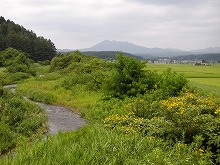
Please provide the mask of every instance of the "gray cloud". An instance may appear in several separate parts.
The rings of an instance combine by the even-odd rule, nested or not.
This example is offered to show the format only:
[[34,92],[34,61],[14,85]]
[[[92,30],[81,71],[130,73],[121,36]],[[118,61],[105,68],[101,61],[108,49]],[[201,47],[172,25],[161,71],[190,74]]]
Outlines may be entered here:
[[0,7],[1,14],[7,19],[10,19],[17,23],[22,25],[27,28],[32,30],[38,34],[49,38],[55,43],[58,48],[80,48],[89,47],[105,39],[126,41],[148,47],[160,47],[164,48],[169,47],[184,49],[194,49],[213,46],[220,46],[219,32],[220,26],[220,0],[187,0],[183,1],[177,0],[104,0],[91,0],[87,1],[69,0],[23,0],[19,1],[13,0],[3,0]]

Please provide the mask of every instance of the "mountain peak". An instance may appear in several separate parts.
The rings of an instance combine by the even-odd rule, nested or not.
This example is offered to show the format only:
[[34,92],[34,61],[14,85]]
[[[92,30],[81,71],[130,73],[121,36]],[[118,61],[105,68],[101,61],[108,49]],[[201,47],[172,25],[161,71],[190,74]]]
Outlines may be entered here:
[[146,48],[147,50],[148,48],[143,47],[135,45],[135,44],[124,41],[107,40],[105,40],[95,45],[90,48],[85,49],[81,49],[81,51],[120,51],[129,53],[133,54],[142,53],[146,52]]
[[161,57],[170,57],[184,55],[194,54],[211,53],[220,53],[220,47],[216,47],[203,49],[192,51],[185,51],[177,49],[167,48],[168,49],[156,48],[149,48],[141,46],[135,45],[135,44],[124,41],[106,40],[104,40],[99,43],[89,48],[84,49],[80,49],[80,51],[120,51],[136,55],[140,55],[144,57],[148,56]]

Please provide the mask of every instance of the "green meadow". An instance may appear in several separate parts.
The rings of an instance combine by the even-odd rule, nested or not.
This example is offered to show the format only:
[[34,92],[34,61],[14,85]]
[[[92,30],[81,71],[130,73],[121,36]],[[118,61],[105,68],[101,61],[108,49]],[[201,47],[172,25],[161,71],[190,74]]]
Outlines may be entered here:
[[195,66],[191,64],[147,64],[146,69],[150,70],[154,70],[159,73],[161,73],[167,69],[170,68],[174,71],[180,74],[184,74],[187,78],[191,87],[196,87],[201,93],[206,94],[212,94],[216,96],[218,98],[220,98],[220,64],[213,64],[210,66]]
[[188,78],[220,78],[220,65],[218,64],[214,64],[210,66],[195,66],[191,64],[147,64],[146,67],[146,69],[150,70],[154,70],[160,73],[161,73],[167,69],[170,68],[174,71],[178,73],[183,74]]
[[[173,65],[145,64],[139,61],[119,55],[116,64],[109,63],[103,60],[92,57],[85,56],[78,52],[74,52],[64,56],[55,57],[52,61],[50,65],[46,66],[39,64],[35,64],[36,75],[19,83],[18,85],[17,94],[24,95],[32,100],[49,104],[60,105],[67,107],[71,110],[78,113],[87,120],[88,124],[80,129],[50,136],[45,139],[39,139],[19,145],[15,150],[15,156],[9,152],[0,159],[0,164],[12,165],[23,164],[102,164],[104,165],[109,164],[113,165],[122,164],[156,164],[160,165],[167,164],[174,165],[197,164],[202,165],[220,163],[220,152],[217,147],[220,143],[218,137],[220,109],[219,103],[212,96],[204,96],[211,93],[218,97],[220,93],[220,88],[219,84],[220,76],[220,65],[204,66],[183,65],[177,64]],[[199,93],[193,91],[195,87]],[[171,71],[166,69],[171,68]]]

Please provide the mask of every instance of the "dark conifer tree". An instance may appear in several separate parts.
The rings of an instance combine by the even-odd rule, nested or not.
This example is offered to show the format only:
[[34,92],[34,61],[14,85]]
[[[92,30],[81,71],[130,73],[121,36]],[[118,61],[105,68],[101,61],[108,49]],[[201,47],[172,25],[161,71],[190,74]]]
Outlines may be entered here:
[[6,21],[4,17],[0,16],[0,51],[4,50],[10,47],[23,51],[26,55],[35,61],[40,61],[51,60],[56,54],[56,48],[54,44],[51,40],[46,39],[43,37],[38,37],[33,31],[27,30],[23,27],[9,20]]

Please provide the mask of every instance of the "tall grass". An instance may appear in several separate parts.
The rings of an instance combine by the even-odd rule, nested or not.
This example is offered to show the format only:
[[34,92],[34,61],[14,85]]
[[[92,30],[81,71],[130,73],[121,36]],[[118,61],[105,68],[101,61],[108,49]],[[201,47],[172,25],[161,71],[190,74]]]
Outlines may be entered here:
[[6,89],[4,89],[0,87],[0,156],[8,152],[21,144],[21,141],[25,139],[29,139],[30,140],[35,139],[34,136],[40,136],[45,132],[47,128],[46,123],[46,115],[44,110],[32,102],[27,100],[24,100],[18,95],[11,93]]
[[93,165],[100,164],[106,165],[111,164],[170,164],[174,165],[187,164],[211,164],[206,156],[202,154],[197,147],[192,145],[189,147],[182,143],[176,143],[171,147],[168,142],[163,142],[162,140],[151,137],[143,137],[137,134],[128,135],[105,129],[100,125],[89,125],[77,131],[57,134],[56,136],[48,137],[46,141],[38,141],[31,148],[27,145],[19,149],[14,159],[9,157],[4,161],[0,162],[2,164],[10,165],[21,164],[45,164],[49,165],[71,164],[83,164],[81,165],[89,164]]
[[[80,130],[68,132],[49,137],[45,140],[39,140],[32,146],[26,145],[18,149],[15,158],[9,156],[4,160],[0,160],[0,164],[75,164],[173,164],[212,164],[209,151],[201,149],[201,139],[190,144],[184,144],[184,142],[174,142],[164,141],[157,137],[145,136],[137,133],[127,134],[114,130],[107,129],[101,124],[103,119],[108,116],[115,114],[126,114],[129,109],[129,102],[132,102],[132,98],[127,98],[123,100],[112,99],[110,100],[101,100],[103,95],[102,90],[88,90],[87,84],[70,84],[67,89],[64,84],[64,80],[71,74],[59,72],[46,73],[49,68],[44,67],[37,73],[45,73],[42,77],[33,78],[18,85],[18,90],[19,92],[37,101],[41,101],[53,104],[63,105],[77,111],[94,123],[81,128]],[[204,68],[204,66],[201,67],[185,65],[156,65],[148,64],[146,69],[162,71],[170,68],[179,73],[186,73],[187,77],[220,77],[219,73],[220,65],[213,66]],[[48,102],[41,98],[47,94],[46,99],[51,98]],[[152,105],[152,106],[156,112],[157,106]],[[72,69],[76,69],[74,64]]]
[[18,91],[29,98],[34,100],[35,101],[39,101],[44,103],[48,103],[58,105],[62,105],[80,113],[81,113],[82,116],[86,116],[88,111],[97,103],[97,101],[101,99],[103,94],[100,92],[87,90],[85,86],[79,84],[74,86],[73,89],[69,90],[62,87],[60,85],[62,81],[62,78],[61,78],[57,80],[41,81],[34,79],[30,80],[18,85]]

